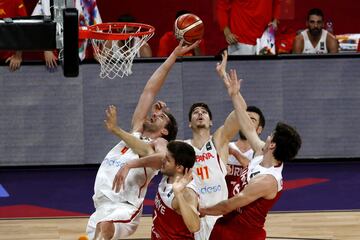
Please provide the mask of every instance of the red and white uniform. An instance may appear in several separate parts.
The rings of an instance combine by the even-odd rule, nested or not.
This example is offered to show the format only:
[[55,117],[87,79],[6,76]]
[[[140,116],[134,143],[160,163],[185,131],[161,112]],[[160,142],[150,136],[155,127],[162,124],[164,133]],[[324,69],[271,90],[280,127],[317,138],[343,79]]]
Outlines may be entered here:
[[275,198],[270,200],[267,200],[263,198],[258,199],[250,204],[223,216],[217,221],[211,234],[210,239],[219,239],[258,240],[264,240],[266,237],[266,233],[264,229],[264,225],[267,214],[275,203],[279,198],[282,192],[282,175],[283,163],[279,166],[267,168],[261,166],[260,164],[263,160],[263,156],[256,156],[250,163],[247,169],[243,171],[247,171],[246,184],[254,177],[263,174],[271,175],[276,179],[278,187],[278,192]]
[[[211,138],[204,145],[201,149],[197,149],[197,148],[193,146],[196,154],[196,161],[193,168],[193,173],[194,181],[196,188],[197,192],[200,197],[199,203],[200,207],[204,207],[211,206],[219,202],[228,198],[228,192],[225,177],[227,173],[226,166],[220,158]],[[201,219],[200,231],[195,234],[195,239],[208,239],[214,225],[216,221],[220,216],[206,216]],[[184,141],[191,145],[191,140]]]
[[[172,185],[168,183],[168,177],[164,176],[161,181],[158,187],[158,191],[155,200],[155,204],[153,214],[153,223],[152,228],[151,239],[162,239],[166,240],[175,239],[194,239],[194,234],[189,231],[184,222],[182,216],[177,213],[172,207],[172,202],[175,196],[173,192]],[[195,187],[193,181],[186,186],[192,189],[196,192]]]
[[[246,173],[242,175],[243,171],[243,167],[239,162],[233,155],[229,155],[228,160],[228,167],[230,167],[230,173],[229,171],[225,178],[227,184],[228,190],[228,198],[230,198],[234,196],[239,193],[242,188],[243,188],[242,183],[246,182],[247,181],[243,178],[246,178]],[[237,146],[235,142],[231,142],[230,144],[229,142],[229,147],[230,147],[241,153],[243,155],[248,159],[250,160],[252,159],[254,155],[254,151],[251,149],[247,150],[246,152],[242,152]]]
[[[158,171],[151,168],[135,168],[130,170],[124,183],[125,189],[121,189],[119,194],[112,190],[112,184],[115,176],[119,169],[126,163],[138,159],[139,156],[126,146],[125,142],[121,141],[108,153],[100,166],[95,180],[94,193],[93,199],[96,210],[91,216],[88,223],[87,230],[90,239],[93,239],[97,223],[104,221],[113,221],[115,225],[115,230],[114,239],[131,235],[136,229],[138,225],[142,210],[142,205],[144,200],[148,185],[152,178],[156,175]],[[134,133],[133,135],[140,138],[140,133]],[[147,139],[143,141],[150,141]]]

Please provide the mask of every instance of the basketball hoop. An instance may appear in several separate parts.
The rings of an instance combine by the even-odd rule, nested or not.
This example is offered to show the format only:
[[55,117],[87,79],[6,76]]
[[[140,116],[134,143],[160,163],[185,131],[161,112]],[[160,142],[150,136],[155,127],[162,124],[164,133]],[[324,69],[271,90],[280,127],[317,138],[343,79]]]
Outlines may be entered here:
[[100,77],[103,78],[107,77],[111,79],[115,78],[117,76],[121,77],[130,75],[132,72],[132,63],[139,50],[154,34],[155,28],[146,24],[134,23],[119,22],[115,23],[103,23],[85,27],[79,27],[79,39],[91,39],[92,44],[95,56],[101,66]]

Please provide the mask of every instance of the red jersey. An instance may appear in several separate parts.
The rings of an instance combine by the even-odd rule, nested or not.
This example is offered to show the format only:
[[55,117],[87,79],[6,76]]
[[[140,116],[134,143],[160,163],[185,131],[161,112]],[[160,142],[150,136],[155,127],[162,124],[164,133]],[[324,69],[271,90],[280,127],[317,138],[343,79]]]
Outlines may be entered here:
[[[11,17],[9,18],[16,17],[20,17],[27,16],[27,13],[24,4],[22,0],[4,0],[0,1],[0,18],[6,18]],[[14,52],[4,51],[0,51],[0,59],[4,60],[11,56]]]
[[[175,48],[178,46],[179,42],[176,38],[173,32],[174,31],[168,31],[162,36],[159,42],[159,47],[157,55],[159,57],[165,57],[170,56],[170,55],[174,49]],[[202,55],[205,55],[205,45],[204,40],[202,40],[199,46],[200,50]],[[183,55],[184,56],[193,56],[195,55],[194,51],[190,51]]]
[[22,0],[3,0],[1,1],[0,2],[0,18],[15,17],[20,17],[27,16],[27,13],[24,4]]
[[228,189],[228,198],[230,198],[234,196],[240,192],[244,187],[244,183],[243,178],[245,177],[246,179],[247,169],[248,168],[243,168],[242,166],[238,165],[234,165],[228,164],[229,169],[230,167],[230,172],[225,177],[226,182]]
[[159,185],[157,194],[155,200],[155,204],[153,214],[153,224],[151,232],[151,239],[162,239],[166,240],[171,239],[183,239],[185,240],[190,239],[194,239],[194,235],[189,231],[184,222],[181,215],[178,214],[171,206],[174,195],[172,188],[172,184],[168,184],[167,181],[168,177],[163,177]]
[[248,167],[243,170],[247,172],[246,182],[242,185],[246,186],[251,179],[259,174],[268,174],[274,176],[278,184],[278,192],[275,198],[269,200],[262,198],[260,198],[253,202],[239,209],[233,211],[217,220],[210,237],[210,239],[228,239],[249,240],[247,239],[256,240],[265,240],[266,236],[266,233],[264,229],[264,225],[267,214],[282,194],[282,175],[281,175],[283,164],[278,167],[265,168],[261,166],[262,156],[258,156],[251,161]]
[[256,39],[261,37],[267,26],[273,19],[279,19],[280,13],[280,7],[279,0],[217,0],[216,9],[218,22],[222,31],[227,25],[230,28],[232,33],[238,36],[238,42],[252,45],[256,45]]
[[[227,167],[230,168],[230,172],[225,176],[226,183],[228,188],[228,198],[230,198],[236,195],[244,188],[246,181],[247,173],[247,169],[240,165],[239,161],[237,160],[235,156],[229,154]],[[241,153],[250,161],[253,158],[254,152],[252,149],[247,150],[246,152],[242,152],[237,146],[235,142],[231,142],[230,144],[229,142],[229,148],[231,148]]]

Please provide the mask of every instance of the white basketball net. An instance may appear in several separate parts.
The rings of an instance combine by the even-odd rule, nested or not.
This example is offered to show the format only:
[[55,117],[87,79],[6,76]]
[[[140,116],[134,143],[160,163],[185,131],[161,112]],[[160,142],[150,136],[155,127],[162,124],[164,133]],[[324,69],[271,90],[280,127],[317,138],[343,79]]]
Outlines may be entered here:
[[[99,62],[101,66],[100,75],[101,78],[108,78],[113,79],[118,76],[121,78],[128,75],[132,74],[132,66],[134,58],[138,55],[140,49],[154,34],[154,32],[150,34],[146,34],[142,36],[131,36],[125,40],[109,40],[91,39],[93,48],[94,49],[95,57]],[[121,34],[122,33],[126,33],[126,26],[121,30]],[[142,31],[140,26],[136,31],[136,33]],[[110,29],[106,32],[111,33],[112,31],[110,24]],[[115,33],[120,33],[118,29]]]

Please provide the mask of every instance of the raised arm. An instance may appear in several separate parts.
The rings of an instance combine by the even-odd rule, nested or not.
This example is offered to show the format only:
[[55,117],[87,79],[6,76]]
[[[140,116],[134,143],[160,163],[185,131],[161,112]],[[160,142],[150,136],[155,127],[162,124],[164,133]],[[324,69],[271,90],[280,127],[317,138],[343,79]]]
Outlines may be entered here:
[[136,108],[133,115],[132,122],[132,131],[142,131],[143,124],[145,120],[155,98],[164,83],[167,76],[172,67],[176,61],[176,58],[198,46],[199,40],[193,44],[189,46],[184,45],[182,40],[177,47],[173,51],[163,64],[155,71],[146,84],[142,93],[140,97]]
[[110,105],[106,110],[106,119],[104,120],[106,129],[124,141],[129,148],[130,148],[140,156],[146,156],[151,154],[155,152],[151,145],[137,138],[136,137],[120,128],[117,123],[117,110],[115,106],[114,105]]
[[245,101],[239,91],[240,87],[240,81],[237,77],[236,70],[230,70],[230,74],[224,77],[224,82],[228,90],[228,92],[231,97],[235,111],[235,115],[236,115],[241,132],[245,135],[249,142],[256,155],[262,154],[262,149],[265,144],[259,137],[251,121],[251,120],[246,111],[246,107]]
[[180,177],[178,176],[173,184],[173,189],[175,197],[172,203],[173,208],[181,215],[183,219],[185,224],[190,232],[197,232],[200,228],[200,221],[199,214],[197,210],[198,206],[198,197],[194,190],[190,188],[186,187],[192,180],[192,173],[191,169],[186,169],[184,176]]
[[[221,159],[227,163],[228,155],[228,145],[229,143],[234,137],[237,133],[238,132],[240,127],[238,121],[234,112],[231,112],[226,119],[223,125],[215,131],[214,135],[214,143],[217,150],[220,155]],[[226,70],[227,64],[227,51],[223,51],[225,52],[222,55],[222,62],[217,64],[217,65],[216,69],[218,74],[222,79],[227,76]],[[243,102],[245,108],[246,108],[246,104],[247,103]]]

